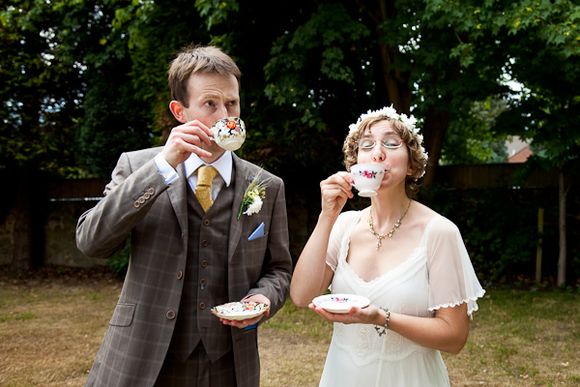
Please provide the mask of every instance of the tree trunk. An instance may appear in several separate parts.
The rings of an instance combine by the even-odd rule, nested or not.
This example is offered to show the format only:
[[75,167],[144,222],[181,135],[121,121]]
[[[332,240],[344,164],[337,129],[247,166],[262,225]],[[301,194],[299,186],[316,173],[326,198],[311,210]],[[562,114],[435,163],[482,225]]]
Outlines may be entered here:
[[536,267],[535,280],[537,284],[541,283],[542,275],[542,265],[543,251],[544,217],[544,208],[538,208],[538,216],[537,227],[538,237],[536,249]]
[[11,271],[18,273],[29,271],[42,263],[44,247],[44,234],[43,230],[46,201],[44,179],[38,174],[27,169],[17,171],[16,175],[14,179],[16,191],[16,196],[13,209],[15,217],[14,227],[12,231],[12,250]]
[[32,251],[33,241],[32,231],[30,226],[32,222],[31,219],[31,214],[30,203],[26,203],[25,198],[19,198],[14,209],[15,213],[15,220],[12,233],[12,239],[13,243],[12,250],[11,271],[18,273],[25,272],[33,268],[33,255]]
[[566,199],[568,190],[565,183],[565,176],[564,171],[560,168],[559,175],[559,246],[558,270],[557,281],[557,286],[564,286],[566,282],[566,265],[567,251],[566,244],[567,246],[566,229]]
[[427,187],[433,183],[437,166],[441,153],[442,146],[447,128],[449,124],[449,115],[447,112],[437,111],[431,108],[426,112],[423,131],[425,138],[425,147],[428,153],[429,158],[427,171],[422,184]]
[[[381,64],[380,69],[380,79],[379,84],[382,81],[383,88],[387,99],[387,104],[392,104],[398,112],[406,113],[410,113],[410,108],[412,93],[408,86],[409,82],[409,74],[393,67],[394,60],[399,53],[397,48],[385,44],[379,43],[378,47]],[[384,22],[388,21],[395,12],[394,3],[381,0],[378,5],[378,9],[374,9],[369,15],[370,19],[373,20],[377,39],[380,43],[383,32],[381,28]]]

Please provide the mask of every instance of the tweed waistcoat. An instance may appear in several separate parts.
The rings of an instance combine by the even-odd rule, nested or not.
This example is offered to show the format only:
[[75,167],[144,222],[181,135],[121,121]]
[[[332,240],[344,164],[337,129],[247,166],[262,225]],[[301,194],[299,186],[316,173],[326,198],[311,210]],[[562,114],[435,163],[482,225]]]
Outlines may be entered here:
[[227,250],[229,229],[232,213],[232,205],[234,197],[234,185],[222,188],[212,207],[205,213],[201,207],[192,190],[188,188],[187,200],[188,206],[188,250],[184,280],[184,287],[175,329],[169,351],[171,356],[184,360],[188,357],[201,340],[210,360],[214,361],[218,359],[231,349],[231,339],[230,328],[220,323],[217,317],[210,313],[211,307],[228,302],[227,259]]

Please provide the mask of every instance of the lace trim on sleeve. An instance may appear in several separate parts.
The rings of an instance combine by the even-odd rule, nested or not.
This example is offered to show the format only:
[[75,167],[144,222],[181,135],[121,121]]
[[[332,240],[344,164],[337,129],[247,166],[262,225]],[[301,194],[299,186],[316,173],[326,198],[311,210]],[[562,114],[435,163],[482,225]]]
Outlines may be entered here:
[[482,289],[477,294],[473,296],[469,296],[468,298],[461,300],[453,302],[441,304],[436,305],[428,308],[430,311],[434,311],[438,310],[442,308],[446,308],[455,307],[460,305],[466,303],[468,307],[467,313],[470,318],[472,318],[472,313],[478,311],[479,307],[476,301],[484,296],[486,290]]

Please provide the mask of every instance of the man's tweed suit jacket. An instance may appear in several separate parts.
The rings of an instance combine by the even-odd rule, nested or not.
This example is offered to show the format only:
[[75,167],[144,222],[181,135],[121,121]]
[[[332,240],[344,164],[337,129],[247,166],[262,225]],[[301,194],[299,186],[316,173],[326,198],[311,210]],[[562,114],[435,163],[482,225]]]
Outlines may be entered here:
[[[188,244],[187,198],[188,184],[181,164],[178,168],[179,179],[168,186],[158,172],[153,158],[163,149],[159,147],[122,154],[112,174],[112,180],[105,188],[105,197],[92,209],[84,213],[79,220],[76,233],[77,245],[84,254],[95,257],[107,257],[116,251],[130,238],[131,254],[128,270],[118,302],[88,378],[86,386],[135,386],[144,387],[153,385],[164,361],[172,336],[180,303],[183,286],[182,274],[185,270]],[[261,177],[269,180],[263,205],[260,212],[251,216],[242,215],[237,221],[237,214],[245,190],[260,168],[233,155],[236,192],[232,208],[229,239],[214,244],[228,250],[228,281],[227,285],[230,301],[237,301],[250,294],[261,293],[271,300],[271,315],[281,308],[286,298],[292,269],[289,247],[284,185],[281,179],[265,171]],[[231,328],[237,382],[239,386],[259,386],[259,364],[256,329],[247,331]],[[249,236],[263,221],[265,225],[265,237],[248,241]],[[210,313],[211,302],[199,313]],[[216,332],[224,332],[216,318]]]

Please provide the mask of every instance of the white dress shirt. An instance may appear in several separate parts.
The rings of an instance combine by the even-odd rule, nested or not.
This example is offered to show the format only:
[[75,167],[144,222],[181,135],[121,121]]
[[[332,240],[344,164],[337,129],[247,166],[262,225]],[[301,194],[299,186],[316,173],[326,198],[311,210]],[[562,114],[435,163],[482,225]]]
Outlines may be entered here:
[[[231,182],[233,163],[232,153],[226,150],[222,156],[211,164],[207,164],[196,155],[192,153],[189,158],[184,161],[184,165],[185,175],[193,192],[197,183],[197,171],[200,166],[205,165],[211,165],[219,172],[214,179],[212,186],[212,199],[215,200],[223,186],[229,186]],[[164,178],[166,184],[172,184],[178,177],[176,170],[170,165],[160,153],[154,159],[160,175]]]

